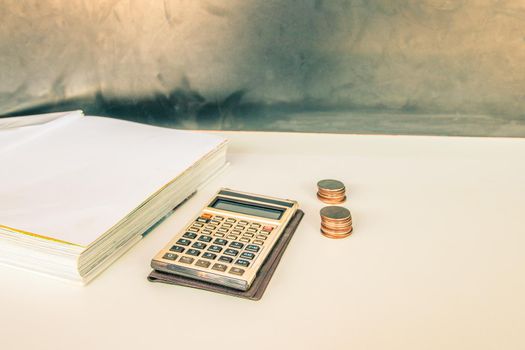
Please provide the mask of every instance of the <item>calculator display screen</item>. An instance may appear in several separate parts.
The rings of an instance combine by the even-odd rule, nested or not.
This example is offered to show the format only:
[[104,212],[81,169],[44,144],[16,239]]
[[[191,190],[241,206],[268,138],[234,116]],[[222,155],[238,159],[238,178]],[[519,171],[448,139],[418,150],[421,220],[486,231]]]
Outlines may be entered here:
[[212,203],[211,207],[218,209],[240,213],[255,216],[271,219],[278,220],[281,218],[285,210],[271,207],[262,206],[250,204],[219,198]]

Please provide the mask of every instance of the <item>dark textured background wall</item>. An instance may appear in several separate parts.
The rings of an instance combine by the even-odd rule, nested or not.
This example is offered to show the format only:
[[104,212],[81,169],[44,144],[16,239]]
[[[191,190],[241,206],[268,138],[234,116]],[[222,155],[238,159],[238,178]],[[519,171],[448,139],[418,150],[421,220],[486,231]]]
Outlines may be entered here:
[[68,0],[16,1],[0,0],[0,115],[11,115],[77,108],[93,113],[177,127],[314,131],[468,135],[525,136],[525,2],[517,0],[399,0],[298,1],[284,0],[246,1],[126,1],[108,0],[86,1]]

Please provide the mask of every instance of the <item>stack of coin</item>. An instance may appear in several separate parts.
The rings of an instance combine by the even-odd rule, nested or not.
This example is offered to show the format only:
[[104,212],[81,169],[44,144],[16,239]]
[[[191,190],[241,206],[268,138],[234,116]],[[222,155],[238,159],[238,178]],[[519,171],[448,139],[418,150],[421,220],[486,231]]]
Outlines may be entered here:
[[328,204],[338,204],[343,203],[346,199],[345,190],[345,186],[341,181],[330,179],[320,180],[317,184],[318,188],[317,196],[319,200]]
[[337,206],[328,206],[321,209],[320,213],[321,217],[321,233],[325,236],[331,238],[343,238],[349,236],[352,232],[353,229],[352,224],[352,219],[350,211],[346,208]]

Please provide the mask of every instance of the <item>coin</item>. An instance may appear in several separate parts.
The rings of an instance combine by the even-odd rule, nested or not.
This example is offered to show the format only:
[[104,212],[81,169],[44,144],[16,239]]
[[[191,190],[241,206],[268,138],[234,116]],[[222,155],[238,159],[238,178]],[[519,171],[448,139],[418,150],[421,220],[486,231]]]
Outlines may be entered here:
[[349,210],[346,208],[338,206],[329,206],[322,208],[320,212],[321,216],[325,217],[329,219],[338,220],[342,220],[346,219],[351,218],[351,214]]
[[326,196],[322,194],[318,193],[317,195],[318,199],[322,200],[331,201],[339,201],[345,198],[347,197],[343,194],[344,195],[334,196]]
[[337,198],[345,195],[345,191],[323,192],[325,191],[319,190],[318,193],[320,196],[328,198]]
[[336,225],[344,225],[351,224],[352,222],[352,218],[340,219],[333,219],[323,216],[321,216],[322,221]]
[[321,225],[321,227],[325,227],[332,230],[338,230],[343,231],[348,230],[351,226],[352,228],[352,224],[350,223],[343,225],[335,225],[331,223],[322,222]]
[[317,184],[318,188],[323,190],[330,191],[337,191],[344,190],[345,188],[344,184],[340,181],[331,179],[323,179],[325,180],[320,180]]
[[326,237],[334,239],[339,239],[347,237],[351,235],[352,233],[352,231],[349,232],[349,233],[342,235],[334,235],[327,233],[323,232],[323,230],[321,230],[321,233]]
[[321,223],[321,227],[324,227],[331,230],[338,231],[345,231],[349,230],[352,226],[352,223],[348,223],[343,225],[334,225],[333,223],[322,221]]
[[343,235],[348,233],[352,231],[354,229],[350,226],[349,228],[342,230],[337,230],[329,229],[324,226],[321,226],[321,230],[326,233],[334,235]]
[[351,226],[343,230],[341,229],[336,230],[327,228],[326,226],[322,225],[321,226],[321,231],[323,231],[325,233],[333,235],[344,235],[349,233],[353,231],[353,227]]
[[327,204],[338,204],[342,203],[346,200],[346,196],[341,197],[336,199],[329,199],[325,197],[321,196],[319,194],[317,195],[318,199]]

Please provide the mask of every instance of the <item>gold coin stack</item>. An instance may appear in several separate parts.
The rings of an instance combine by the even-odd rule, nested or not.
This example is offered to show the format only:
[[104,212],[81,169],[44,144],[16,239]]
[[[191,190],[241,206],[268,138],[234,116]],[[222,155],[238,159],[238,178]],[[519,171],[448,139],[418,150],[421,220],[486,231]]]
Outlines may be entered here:
[[346,191],[344,184],[340,181],[331,179],[320,180],[317,184],[318,188],[317,195],[318,199],[325,203],[330,204],[338,204],[343,203],[346,199],[345,191]]
[[335,239],[348,237],[352,232],[353,229],[352,224],[352,219],[350,211],[346,208],[337,206],[328,206],[321,209],[320,213],[321,219],[321,232],[324,236]]

